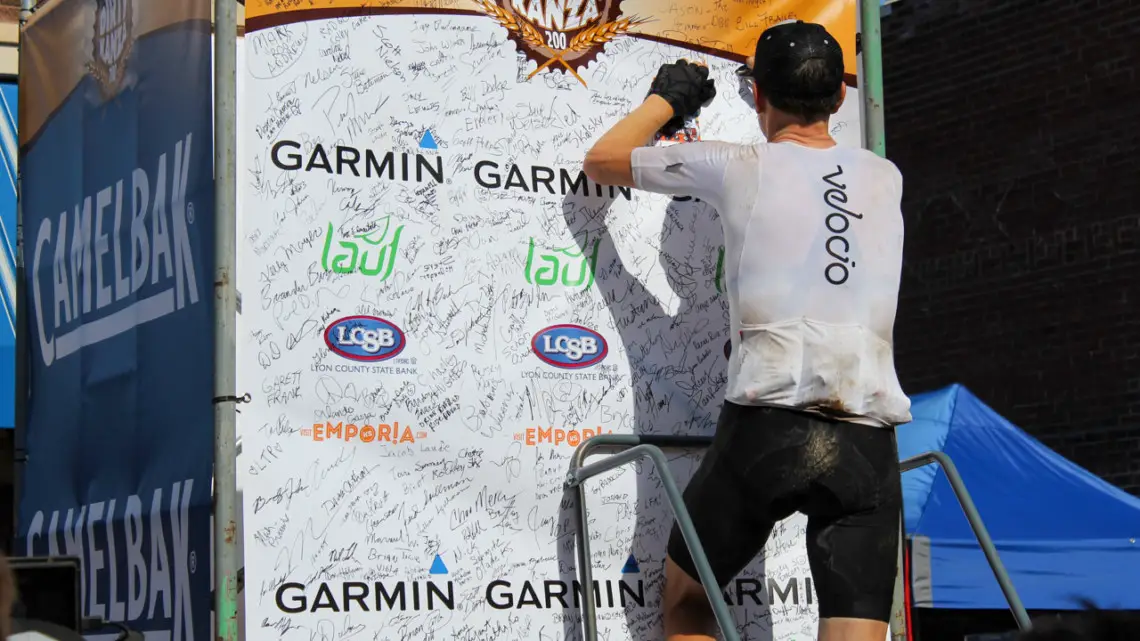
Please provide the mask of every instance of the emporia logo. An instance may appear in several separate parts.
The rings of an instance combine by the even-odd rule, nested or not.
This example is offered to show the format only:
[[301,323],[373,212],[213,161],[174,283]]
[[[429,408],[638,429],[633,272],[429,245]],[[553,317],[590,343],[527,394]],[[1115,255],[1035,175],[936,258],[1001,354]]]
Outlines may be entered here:
[[535,334],[532,340],[532,350],[539,359],[552,366],[567,369],[577,369],[589,367],[602,362],[608,353],[608,344],[602,335],[583,326],[572,324],[559,324],[544,329]]
[[341,421],[334,422],[330,420],[323,423],[314,423],[312,428],[303,428],[299,431],[302,436],[309,437],[314,441],[341,440],[348,442],[358,441],[366,443],[379,442],[396,444],[405,443],[413,443],[426,437],[427,433],[422,431],[414,433],[405,425],[402,429],[398,420],[392,423],[364,424],[345,423]]
[[330,350],[342,357],[353,361],[375,362],[390,359],[401,353],[406,346],[406,339],[402,330],[392,322],[375,316],[357,315],[337,319],[325,330],[325,341]]
[[621,17],[620,0],[476,0],[480,9],[506,29],[509,37],[527,58],[537,63],[538,67],[528,75],[528,79],[557,63],[586,87],[585,82],[577,71],[591,62],[607,43],[647,21],[636,17]]
[[552,444],[556,446],[565,445],[572,447],[576,447],[582,442],[592,437],[605,433],[612,434],[612,430],[604,430],[600,425],[593,429],[588,428],[580,429],[573,428],[567,429],[556,428],[552,427],[529,427],[523,432],[515,434],[515,441],[522,441],[528,446],[536,446],[546,444]]
[[[334,612],[376,612],[395,611],[402,612],[446,609],[455,610],[455,590],[446,565],[440,555],[436,554],[428,572],[432,579],[420,580],[388,580],[369,583],[361,581],[325,582],[310,584],[295,582],[283,582],[276,590],[275,601],[278,609],[287,614]],[[329,563],[353,559],[357,553],[357,544],[352,544],[348,549],[329,551]]]

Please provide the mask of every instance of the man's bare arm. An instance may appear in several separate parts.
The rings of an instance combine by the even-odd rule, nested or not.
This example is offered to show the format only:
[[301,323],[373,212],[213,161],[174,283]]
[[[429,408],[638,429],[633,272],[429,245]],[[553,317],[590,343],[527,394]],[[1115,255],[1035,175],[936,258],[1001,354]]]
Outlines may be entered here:
[[583,169],[588,177],[599,184],[619,186],[634,187],[631,159],[633,150],[646,144],[674,115],[673,107],[659,95],[650,95],[639,107],[617,123],[602,136],[586,154]]

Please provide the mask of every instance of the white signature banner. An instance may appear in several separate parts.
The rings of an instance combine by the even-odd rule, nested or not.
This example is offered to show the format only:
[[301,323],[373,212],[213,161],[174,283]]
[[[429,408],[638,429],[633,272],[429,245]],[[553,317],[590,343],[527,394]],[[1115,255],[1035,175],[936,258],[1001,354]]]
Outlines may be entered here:
[[[244,615],[247,638],[525,641],[581,638],[581,591],[576,572],[573,500],[563,487],[572,452],[581,441],[598,433],[713,434],[726,378],[727,302],[720,291],[723,233],[715,211],[702,202],[595,185],[580,170],[588,146],[643,99],[658,65],[682,57],[708,62],[719,95],[681,137],[749,142],[761,139],[749,96],[738,95],[737,61],[626,34],[622,25],[654,16],[624,16],[607,3],[580,24],[554,24],[501,5],[472,3],[479,11],[431,13],[408,9],[371,15],[305,13],[247,34],[244,46],[239,243],[239,389],[252,395],[239,414],[245,570]],[[644,463],[587,482],[600,639],[660,640],[664,554],[673,515],[656,473]],[[814,639],[817,614],[799,516],[779,524],[764,554],[724,590],[745,639]],[[858,93],[852,90],[833,130],[843,144],[859,145]],[[684,487],[701,453],[671,452],[671,471]]]

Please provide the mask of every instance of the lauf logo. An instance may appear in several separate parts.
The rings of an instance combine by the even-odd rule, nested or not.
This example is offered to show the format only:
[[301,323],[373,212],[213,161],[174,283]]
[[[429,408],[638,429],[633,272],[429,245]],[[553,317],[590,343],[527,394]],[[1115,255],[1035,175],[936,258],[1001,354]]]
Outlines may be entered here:
[[549,327],[535,334],[532,340],[532,349],[536,356],[544,362],[555,367],[570,369],[579,369],[588,367],[602,362],[608,353],[608,344],[600,334],[582,326],[571,324],[562,324]]
[[516,43],[520,52],[539,66],[526,77],[528,79],[557,63],[585,86],[585,82],[578,73],[579,69],[593,61],[605,44],[647,21],[636,17],[626,18],[621,16],[620,0],[476,0],[479,7],[508,31],[508,37]]
[[123,86],[127,75],[127,67],[133,48],[133,0],[96,0],[93,41],[92,60],[88,66],[88,71],[98,83],[104,100],[109,100],[119,93]]

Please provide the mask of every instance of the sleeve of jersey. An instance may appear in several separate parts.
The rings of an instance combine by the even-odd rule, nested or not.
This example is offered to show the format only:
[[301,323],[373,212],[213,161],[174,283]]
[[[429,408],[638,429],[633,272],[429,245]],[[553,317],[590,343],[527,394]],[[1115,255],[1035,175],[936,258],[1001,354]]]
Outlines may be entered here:
[[718,142],[691,142],[659,147],[641,147],[634,150],[631,157],[632,174],[636,188],[650,192],[673,195],[693,196],[714,203],[716,195],[722,190],[725,172],[730,156],[732,145]]

